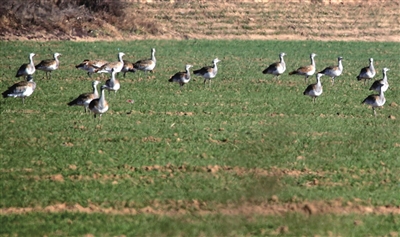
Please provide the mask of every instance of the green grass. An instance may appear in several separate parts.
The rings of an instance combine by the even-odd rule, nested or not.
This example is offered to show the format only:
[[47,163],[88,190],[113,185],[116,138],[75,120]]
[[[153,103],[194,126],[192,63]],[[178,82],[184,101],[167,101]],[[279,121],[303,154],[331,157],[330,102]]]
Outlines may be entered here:
[[[44,79],[44,72],[35,72],[36,92],[22,104],[20,99],[0,99],[0,165],[2,191],[0,197],[0,208],[45,206],[62,203],[87,205],[91,203],[107,207],[131,206],[141,209],[156,200],[198,200],[213,204],[251,200],[267,200],[273,195],[279,196],[279,202],[331,200],[341,199],[345,203],[359,198],[369,205],[399,205],[400,171],[399,109],[400,97],[398,79],[400,75],[397,43],[286,41],[228,41],[222,40],[154,41],[124,42],[1,42],[0,86],[1,92],[20,79],[13,77],[20,64],[28,62],[28,53],[36,52],[35,62],[51,57],[54,52],[62,53],[60,70],[54,72],[51,80]],[[350,236],[359,233],[382,235],[398,230],[398,222],[385,221],[380,215],[328,216],[333,220],[322,225],[313,224],[318,218],[302,220],[302,214],[289,217],[262,217],[255,222],[239,216],[207,217],[108,216],[101,214],[66,213],[54,214],[32,213],[22,215],[0,215],[7,227],[2,230],[3,235],[15,233],[23,235],[35,226],[35,235],[56,235],[58,230],[64,235],[70,225],[64,221],[66,217],[94,227],[72,225],[71,235],[93,234],[106,236],[126,233],[140,224],[138,235],[215,235],[267,235],[259,229],[275,229],[281,225],[289,226],[289,235],[327,234],[331,230],[335,235]],[[82,70],[76,70],[74,66],[86,58],[116,60],[118,51],[124,52],[126,60],[134,61],[149,57],[151,47],[156,48],[157,67],[154,74],[137,73],[119,77],[122,85],[116,96],[106,93],[110,108],[100,121],[83,112],[82,107],[69,107],[65,104],[81,93],[91,91],[90,80]],[[280,52],[286,52],[287,72],[309,63],[309,54],[314,51],[318,70],[337,63],[337,56],[343,56],[344,72],[331,87],[329,78],[323,77],[324,92],[314,105],[311,98],[301,95],[306,86],[303,77],[282,75],[279,83],[260,71],[277,60]],[[366,86],[356,80],[360,68],[367,66],[369,57],[374,57],[377,79],[381,78],[381,69],[387,66],[390,88],[385,94],[387,102],[375,118],[369,106],[359,104],[371,93]],[[169,77],[178,71],[184,71],[184,64],[194,64],[194,70],[209,64],[216,57],[222,60],[218,65],[219,71],[210,88],[204,87],[202,78],[195,77],[181,92],[177,84],[168,83]],[[223,167],[239,167],[243,172],[223,170],[213,173],[206,170],[209,165]],[[274,174],[273,169],[299,171],[299,175]],[[353,229],[353,218],[363,220],[360,233]],[[145,166],[169,166],[173,167],[168,170],[146,170]],[[104,228],[104,222],[110,218],[112,225],[111,229]],[[62,174],[63,182],[55,181],[52,177]],[[270,173],[266,175],[258,173],[254,167]],[[261,225],[270,221],[277,223],[267,227]],[[127,103],[127,99],[135,99],[134,105]],[[317,179],[319,185],[309,185]],[[380,223],[373,227],[367,223]],[[309,83],[316,81],[314,76]]]

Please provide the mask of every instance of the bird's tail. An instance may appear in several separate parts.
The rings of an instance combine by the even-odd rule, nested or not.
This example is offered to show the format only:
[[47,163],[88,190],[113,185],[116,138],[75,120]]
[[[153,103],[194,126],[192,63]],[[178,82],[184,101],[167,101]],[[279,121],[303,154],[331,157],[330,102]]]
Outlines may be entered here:
[[296,71],[293,71],[288,74],[290,75],[296,74]]
[[9,91],[8,90],[2,93],[3,98],[7,98],[8,97]]
[[68,103],[69,106],[72,106],[77,104],[77,99],[74,100]]

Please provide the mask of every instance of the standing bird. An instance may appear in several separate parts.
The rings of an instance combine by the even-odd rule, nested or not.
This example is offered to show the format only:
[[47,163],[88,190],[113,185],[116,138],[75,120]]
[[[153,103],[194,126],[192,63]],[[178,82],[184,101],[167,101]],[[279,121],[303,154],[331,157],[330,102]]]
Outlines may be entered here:
[[105,64],[99,68],[94,71],[97,73],[111,73],[113,68],[118,74],[119,71],[120,73],[124,65],[124,63],[122,58],[125,54],[123,52],[119,52],[118,55],[118,61],[114,62],[110,62]]
[[369,66],[367,67],[362,68],[358,76],[357,75],[357,80],[360,81],[360,80],[364,80],[364,86],[367,80],[373,79],[376,73],[373,63],[373,58],[370,58],[369,61]]
[[101,119],[102,114],[108,111],[109,107],[108,103],[105,99],[105,95],[104,91],[105,89],[105,85],[101,86],[101,90],[100,97],[97,99],[93,99],[89,104],[89,108],[94,114],[94,118],[96,118],[96,116],[98,113]]
[[111,78],[107,80],[103,86],[103,87],[109,91],[114,91],[115,93],[115,95],[120,88],[120,84],[116,77],[117,72],[116,71],[112,69],[111,74]]
[[307,95],[313,98],[313,103],[315,103],[315,99],[322,94],[323,90],[322,84],[321,83],[321,79],[320,79],[323,74],[317,73],[316,78],[317,79],[317,83],[311,84],[307,87],[303,93],[303,95]]
[[331,77],[332,79],[332,85],[334,85],[334,81],[336,77],[340,76],[342,74],[343,68],[342,61],[343,57],[338,57],[338,65],[336,66],[331,66],[327,67],[323,70],[318,73],[320,73]]
[[125,60],[123,60],[124,64],[122,70],[120,71],[124,73],[123,75],[125,79],[125,77],[127,72],[130,72],[135,73],[136,71],[132,62]]
[[316,67],[314,57],[318,55],[314,54],[316,53],[312,53],[311,55],[310,53],[311,65],[299,67],[299,68],[289,73],[289,75],[304,75],[305,77],[305,82],[309,81],[308,80],[308,77],[313,75],[315,73],[316,69]]
[[204,79],[204,86],[206,82],[208,79],[209,81],[209,85],[211,88],[211,79],[215,77],[216,76],[218,71],[217,64],[217,63],[221,61],[217,58],[215,58],[212,62],[213,66],[206,66],[200,69],[196,70],[193,71],[194,74],[198,76],[202,76]]
[[262,73],[265,74],[270,74],[275,75],[275,78],[279,79],[279,76],[284,73],[286,69],[286,65],[283,57],[287,54],[283,53],[281,53],[279,54],[280,62],[276,62],[268,66]]
[[387,68],[382,68],[383,78],[379,80],[374,81],[374,82],[371,86],[369,90],[374,90],[378,92],[381,90],[384,92],[386,92],[389,86],[387,78],[387,71],[391,70]]
[[33,77],[30,75],[29,74],[26,81],[21,81],[17,83],[16,83],[10,87],[5,91],[2,94],[3,98],[12,97],[17,98],[15,97],[20,97],[22,98],[22,102],[24,105],[24,98],[30,96],[34,91],[36,87],[36,83],[33,81]]
[[386,101],[383,90],[381,89],[382,87],[383,86],[379,87],[379,94],[376,94],[370,95],[366,98],[365,98],[361,104],[367,104],[372,106],[372,110],[373,110],[375,116],[376,116],[376,112],[375,108],[378,107],[380,107],[384,105]]
[[152,48],[151,51],[151,58],[149,59],[144,60],[140,60],[134,63],[134,69],[136,70],[140,70],[146,72],[151,71],[149,72],[153,72],[154,69],[156,65],[155,51],[156,52],[155,48]]
[[190,68],[194,66],[190,65],[186,65],[185,68],[185,72],[178,72],[172,76],[170,77],[169,82],[175,82],[179,83],[181,89],[185,84],[189,83],[190,79],[191,79],[190,72]]
[[35,55],[35,53],[30,53],[29,56],[29,63],[27,64],[22,64],[18,70],[16,74],[16,78],[17,77],[25,76],[26,81],[28,77],[33,75],[36,70],[35,67],[33,60],[33,58]]
[[80,95],[75,99],[68,103],[69,106],[83,106],[86,114],[87,111],[90,103],[93,99],[95,99],[99,98],[99,94],[97,88],[97,86],[100,82],[96,80],[92,82],[92,86],[93,92],[91,93],[85,93]]
[[46,72],[46,77],[47,79],[51,79],[51,72],[58,69],[59,67],[59,62],[58,57],[63,55],[60,55],[62,54],[56,52],[53,56],[53,59],[42,60],[40,63],[35,66],[36,70],[41,70]]
[[78,70],[79,69],[87,71],[87,74],[90,78],[92,74],[96,72],[96,70],[97,70],[105,64],[109,62],[108,61],[102,60],[94,60],[84,59],[83,62],[75,66]]

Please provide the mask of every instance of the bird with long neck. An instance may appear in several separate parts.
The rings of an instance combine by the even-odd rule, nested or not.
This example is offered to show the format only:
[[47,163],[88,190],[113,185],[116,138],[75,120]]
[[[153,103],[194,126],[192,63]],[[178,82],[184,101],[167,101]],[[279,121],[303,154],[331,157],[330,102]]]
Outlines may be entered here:
[[12,97],[17,98],[15,97],[19,97],[22,98],[22,102],[24,105],[24,101],[25,97],[28,97],[33,94],[34,91],[36,87],[36,83],[33,81],[33,77],[30,75],[29,74],[26,81],[21,81],[17,83],[16,83],[10,87],[5,91],[2,94],[3,98]]
[[35,73],[36,69],[34,63],[33,58],[35,55],[35,53],[30,53],[29,56],[29,63],[25,64],[22,64],[18,70],[16,74],[16,78],[17,77],[25,76],[26,81],[30,75],[31,76]]
[[363,80],[364,80],[364,86],[366,83],[366,81],[371,79],[375,76],[376,72],[373,63],[374,62],[373,58],[370,58],[369,61],[369,66],[361,69],[359,75],[356,77],[358,81]]
[[300,67],[297,69],[289,73],[289,75],[301,75],[305,76],[305,82],[307,83],[309,77],[313,75],[314,74],[316,70],[316,66],[315,62],[314,57],[317,56],[315,53],[311,53],[310,55],[311,65],[304,66]]
[[[97,85],[101,82],[97,81],[93,81],[92,83],[92,87],[93,91],[91,93],[87,93],[81,94],[75,99],[68,103],[69,106],[83,106],[84,108],[85,114],[88,110],[88,109],[90,102],[94,99],[95,99],[99,98],[99,94],[97,89]],[[89,111],[90,113],[90,110]]]
[[58,57],[63,55],[57,52],[53,54],[53,59],[49,59],[43,60],[38,64],[34,67],[38,70],[40,70],[45,71],[47,80],[48,79],[51,79],[51,73],[59,68],[59,62],[60,64]]
[[279,55],[280,61],[278,62],[276,62],[268,66],[262,73],[265,74],[270,74],[275,75],[275,78],[278,79],[280,78],[278,77],[286,71],[286,64],[283,57],[287,54],[283,53],[280,53]]
[[89,105],[89,109],[94,113],[94,117],[95,119],[98,114],[101,119],[102,114],[103,114],[108,111],[109,107],[108,103],[105,98],[105,94],[104,92],[105,88],[104,84],[102,87],[101,85],[101,90],[100,97],[97,99],[92,100]]
[[207,80],[209,81],[209,85],[211,88],[211,79],[215,78],[218,72],[217,63],[221,61],[217,58],[215,58],[212,62],[213,65],[211,66],[206,66],[200,69],[196,70],[193,71],[194,74],[198,76],[202,76],[204,79],[204,85],[205,85]]
[[307,87],[303,93],[303,95],[307,95],[313,98],[313,103],[315,103],[315,99],[322,94],[323,90],[323,88],[321,82],[321,77],[323,74],[318,73],[316,76],[317,83],[312,84]]
[[118,61],[114,62],[110,62],[105,64],[99,68],[94,71],[97,73],[111,73],[113,68],[118,74],[119,71],[120,73],[124,65],[123,59],[122,59],[125,54],[126,53],[120,52],[118,54]]
[[336,66],[331,66],[327,67],[323,70],[318,73],[320,73],[331,77],[332,81],[332,85],[334,85],[334,82],[335,78],[341,75],[343,71],[343,67],[342,63],[343,57],[338,57],[338,65]]
[[186,84],[191,80],[190,69],[193,66],[188,64],[188,65],[185,66],[185,72],[178,72],[172,76],[170,77],[169,82],[174,82],[179,83],[181,89]]
[[367,104],[372,106],[372,109],[375,116],[376,116],[376,112],[375,108],[376,108],[380,107],[384,105],[386,101],[383,90],[381,89],[382,87],[383,86],[379,87],[379,94],[376,94],[370,95],[366,98],[363,100],[362,104]]
[[110,93],[110,91],[114,91],[115,93],[115,95],[120,88],[120,83],[116,78],[117,71],[116,71],[113,69],[112,68],[111,74],[111,78],[106,81],[104,86]]
[[153,72],[156,65],[157,60],[156,62],[155,52],[156,52],[155,48],[152,48],[151,51],[151,57],[150,59],[140,60],[136,61],[133,65],[135,70],[140,70],[146,72]]
[[389,85],[387,77],[387,71],[391,70],[387,68],[383,68],[382,70],[383,78],[379,80],[374,81],[374,82],[371,86],[369,90],[374,90],[378,92],[381,90],[384,92],[386,92],[389,87]]

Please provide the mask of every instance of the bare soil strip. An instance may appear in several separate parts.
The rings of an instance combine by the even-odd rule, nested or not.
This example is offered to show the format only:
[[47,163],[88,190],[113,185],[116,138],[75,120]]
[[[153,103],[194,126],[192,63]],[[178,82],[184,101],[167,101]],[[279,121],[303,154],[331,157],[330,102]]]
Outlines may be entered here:
[[60,213],[64,212],[93,214],[98,213],[121,215],[134,215],[147,214],[164,216],[191,215],[215,215],[219,214],[231,216],[250,216],[259,215],[263,216],[274,215],[283,215],[289,213],[297,213],[307,215],[322,215],[326,214],[347,215],[353,214],[364,215],[370,214],[381,215],[390,215],[388,214],[400,215],[400,206],[373,206],[360,204],[358,200],[351,202],[344,203],[340,200],[324,201],[318,201],[291,203],[279,203],[277,197],[273,197],[270,201],[256,203],[246,201],[241,203],[229,204],[220,204],[208,203],[195,200],[189,201],[177,200],[173,200],[162,203],[155,201],[149,206],[138,208],[127,207],[119,208],[108,208],[93,204],[84,207],[79,204],[67,204],[63,203],[44,207],[12,207],[0,209],[0,215],[24,214],[33,213]]

